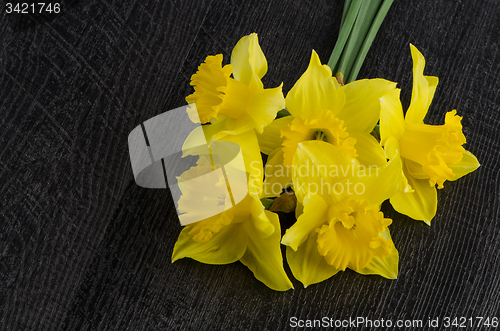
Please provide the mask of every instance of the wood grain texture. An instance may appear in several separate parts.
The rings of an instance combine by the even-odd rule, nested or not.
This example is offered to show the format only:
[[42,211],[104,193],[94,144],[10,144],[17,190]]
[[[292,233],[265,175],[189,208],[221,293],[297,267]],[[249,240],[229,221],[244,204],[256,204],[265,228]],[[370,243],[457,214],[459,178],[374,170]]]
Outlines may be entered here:
[[[312,48],[325,63],[335,43],[343,1],[153,1],[95,1],[62,1],[63,11],[57,15],[0,15],[0,253],[0,330],[268,330],[289,329],[289,318],[319,319],[325,316],[336,319],[363,316],[374,319],[423,319],[448,316],[500,316],[500,19],[500,4],[497,0],[475,1],[443,1],[421,0],[395,1],[366,59],[358,78],[381,77],[398,82],[405,109],[411,98],[411,60],[409,42],[417,46],[427,60],[425,73],[441,79],[425,122],[442,125],[445,112],[456,108],[463,119],[466,148],[477,156],[482,167],[457,182],[449,182],[438,193],[438,212],[431,227],[396,213],[387,202],[383,206],[384,213],[393,220],[390,230],[400,254],[400,275],[395,282],[347,271],[306,289],[293,279],[295,289],[284,293],[268,290],[240,263],[215,267],[185,259],[172,264],[169,259],[180,228],[168,190],[148,190],[135,186],[128,158],[127,135],[136,125],[157,114],[182,105],[190,90],[189,78],[208,54],[224,53],[226,63],[233,46],[242,35],[256,31],[270,67],[263,84],[272,88],[283,82],[286,93],[306,68]],[[282,227],[291,226],[292,219],[282,214]]]

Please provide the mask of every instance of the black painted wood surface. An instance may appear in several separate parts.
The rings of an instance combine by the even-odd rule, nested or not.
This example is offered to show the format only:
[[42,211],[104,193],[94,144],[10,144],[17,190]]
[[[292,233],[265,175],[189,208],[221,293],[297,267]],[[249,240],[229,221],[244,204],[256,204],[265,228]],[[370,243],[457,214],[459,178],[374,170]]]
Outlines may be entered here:
[[[233,46],[242,36],[256,31],[270,68],[263,82],[272,87],[283,82],[285,93],[306,68],[312,48],[316,50],[325,64],[336,42],[343,1],[152,1],[73,0],[61,2],[61,14],[6,14],[3,6],[0,16],[0,296],[0,330],[267,330],[290,329],[290,318],[309,319],[363,317],[388,320],[458,317],[500,316],[500,196],[499,192],[500,106],[500,1],[477,1],[396,0],[371,48],[358,78],[380,77],[399,82],[404,107],[411,99],[411,61],[409,43],[416,45],[427,59],[426,74],[439,76],[440,82],[426,121],[432,124],[443,124],[445,112],[456,108],[461,116],[468,149],[474,153],[482,165],[477,171],[456,182],[448,182],[438,194],[438,212],[431,227],[396,213],[386,202],[382,209],[393,221],[390,230],[400,254],[400,277],[394,281],[347,271],[305,289],[294,279],[295,289],[282,293],[267,289],[240,263],[216,267],[185,259],[172,264],[170,258],[180,227],[167,190],[149,190],[135,186],[128,157],[127,135],[135,126],[159,113],[183,105],[185,96],[190,93],[189,78],[208,54],[224,53],[227,60]],[[290,226],[290,219],[284,217],[283,226]]]

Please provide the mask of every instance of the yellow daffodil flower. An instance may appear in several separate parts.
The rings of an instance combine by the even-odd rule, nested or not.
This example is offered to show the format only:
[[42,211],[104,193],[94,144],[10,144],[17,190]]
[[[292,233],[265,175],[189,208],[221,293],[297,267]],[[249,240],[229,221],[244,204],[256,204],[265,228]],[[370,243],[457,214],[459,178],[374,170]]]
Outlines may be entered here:
[[438,83],[438,77],[423,76],[425,60],[422,54],[414,46],[410,44],[413,61],[413,87],[411,103],[404,118],[398,90],[391,92],[394,97],[386,96],[382,98],[382,104],[380,124],[381,143],[385,144],[390,137],[395,137],[399,143],[393,146],[400,151],[405,179],[407,184],[389,200],[397,211],[417,220],[422,220],[429,225],[436,212],[437,206],[437,194],[435,184],[441,189],[446,180],[454,181],[479,167],[479,162],[473,154],[465,150],[462,145],[466,143],[466,139],[462,132],[461,117],[456,114],[456,109],[446,113],[444,125],[428,125],[423,123]]
[[298,144],[293,160],[293,183],[298,200],[303,204],[303,211],[293,226],[287,230],[281,242],[288,246],[286,252],[287,260],[294,276],[306,286],[320,282],[347,268],[362,274],[378,274],[391,279],[396,278],[398,273],[398,253],[392,241],[387,227],[392,221],[384,217],[379,205],[395,193],[401,181],[401,161],[395,150],[390,161],[381,167],[367,167],[362,165],[353,157],[337,146],[321,141],[305,141]]
[[253,33],[240,39],[232,51],[231,64],[222,66],[223,54],[207,57],[199,67],[197,73],[192,76],[191,84],[194,88],[195,92],[187,97],[185,101],[194,106],[187,110],[191,119],[195,122],[207,123],[211,121],[215,123],[222,123],[219,135],[238,134],[254,129],[262,134],[263,129],[275,118],[278,111],[283,108],[285,104],[281,86],[270,89],[264,89],[261,79],[267,72],[267,61],[259,45],[257,34]]
[[231,141],[237,143],[240,147],[244,157],[246,169],[251,176],[250,181],[262,180],[262,165],[259,170],[254,161],[261,162],[261,158],[258,144],[253,144],[255,137],[255,131],[262,133],[264,128],[276,117],[276,113],[285,106],[285,102],[281,86],[271,89],[264,89],[261,79],[267,72],[267,61],[259,45],[257,34],[253,33],[240,39],[232,51],[231,64],[222,67],[222,53],[215,56],[208,56],[197,72],[192,77],[191,83],[196,91],[186,98],[190,106],[188,114],[193,122],[210,123],[195,129],[183,145],[184,156],[197,152],[190,147],[203,145],[200,141]]
[[[277,111],[284,106],[284,99],[280,88],[264,90],[260,80],[267,70],[267,64],[258,44],[256,33],[241,39],[236,46],[231,57],[232,65],[221,67],[222,56],[209,57],[192,79],[196,92],[186,99],[193,104],[188,113],[193,121],[199,116],[202,123],[212,121],[209,125],[198,126],[187,138],[183,146],[183,156],[199,156],[197,165],[182,174],[178,180],[182,194],[177,203],[181,221],[186,224],[196,220],[200,220],[185,227],[181,232],[174,248],[172,261],[187,257],[209,264],[225,264],[240,261],[252,271],[256,278],[272,289],[282,291],[290,289],[292,285],[283,268],[283,260],[280,247],[281,230],[277,214],[266,210],[259,199],[262,188],[263,175],[262,171],[263,165],[255,130],[260,131],[276,116]],[[216,144],[227,142],[238,146],[243,157],[243,172],[247,174],[247,182],[235,182],[228,172],[213,172],[219,165],[214,164],[214,156],[212,152],[202,156],[203,149],[208,147],[212,151]],[[232,201],[236,191],[247,193],[241,201]],[[210,173],[207,181],[188,179]],[[233,73],[234,79],[229,77],[232,71],[231,67],[235,68]]]
[[[198,218],[205,213],[207,208],[212,209],[222,206],[223,212],[188,225],[181,232],[174,248],[172,261],[187,257],[209,264],[225,264],[234,262],[239,260],[253,272],[256,278],[272,289],[282,291],[290,289],[292,285],[283,268],[283,260],[280,247],[280,239],[281,233],[279,220],[277,214],[264,209],[259,197],[262,186],[262,177],[258,177],[258,172],[253,174],[248,171],[248,182],[236,183],[225,173],[220,173],[219,178],[213,181],[216,185],[195,181],[195,185],[190,185],[190,179],[209,172],[218,166],[211,163],[212,155],[208,157],[201,155],[198,160],[197,165],[182,174],[179,179],[179,186],[183,194],[178,202],[178,209],[181,213],[180,218]],[[224,137],[226,141],[248,146],[242,150],[257,152],[253,155],[247,154],[243,156],[255,162],[254,167],[262,169],[262,163],[256,137],[253,130],[239,135]],[[240,190],[246,189],[247,195],[239,202],[231,201],[235,190]],[[223,207],[234,205],[228,209]],[[242,189],[241,185],[247,186]],[[214,199],[220,201],[209,201]]]
[[291,183],[291,178],[289,169],[298,145],[302,142],[312,140],[324,141],[339,148],[352,157],[357,157],[360,162],[367,165],[382,165],[385,161],[384,154],[377,141],[370,133],[379,119],[380,107],[379,98],[395,89],[396,83],[381,79],[368,79],[356,81],[344,86],[339,84],[328,66],[322,65],[317,53],[313,51],[308,68],[286,96],[286,107],[291,115],[280,118],[271,123],[258,138],[262,152],[268,155],[265,173],[266,177],[263,192],[263,197],[271,197],[279,195],[282,189]]

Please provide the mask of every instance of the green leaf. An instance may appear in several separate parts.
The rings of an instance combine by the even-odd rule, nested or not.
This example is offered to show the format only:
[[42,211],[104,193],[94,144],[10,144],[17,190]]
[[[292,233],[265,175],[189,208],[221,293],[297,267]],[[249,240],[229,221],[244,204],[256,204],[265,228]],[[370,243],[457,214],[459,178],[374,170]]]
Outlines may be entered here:
[[263,198],[259,200],[261,201],[261,202],[263,206],[264,206],[266,210],[269,210],[272,205],[274,201],[274,199],[267,198]]
[[284,117],[292,115],[288,112],[288,110],[287,109],[283,109],[279,111],[278,112],[276,118],[277,119]]
[[371,131],[372,136],[374,136],[379,142],[380,140],[380,127],[378,123],[374,128],[372,132]]

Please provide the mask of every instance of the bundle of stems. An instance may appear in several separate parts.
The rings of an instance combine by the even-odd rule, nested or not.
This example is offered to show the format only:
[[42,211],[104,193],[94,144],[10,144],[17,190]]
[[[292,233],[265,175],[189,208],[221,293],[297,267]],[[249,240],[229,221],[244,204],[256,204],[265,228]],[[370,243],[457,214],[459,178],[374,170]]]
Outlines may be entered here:
[[345,0],[339,35],[336,44],[329,60],[328,65],[332,70],[341,84],[346,84],[356,80],[357,76],[372,43],[386,15],[394,0]]

